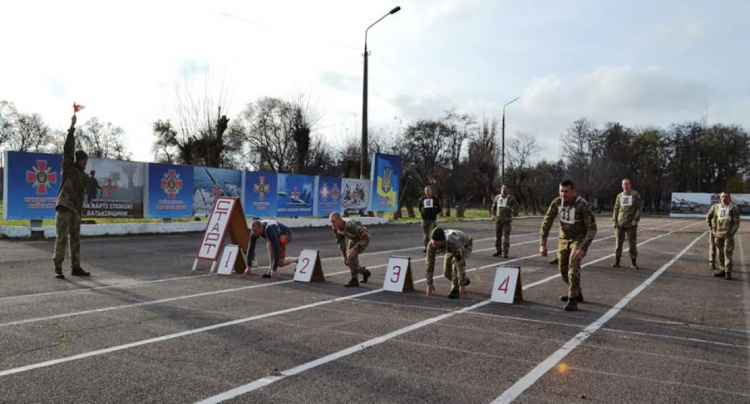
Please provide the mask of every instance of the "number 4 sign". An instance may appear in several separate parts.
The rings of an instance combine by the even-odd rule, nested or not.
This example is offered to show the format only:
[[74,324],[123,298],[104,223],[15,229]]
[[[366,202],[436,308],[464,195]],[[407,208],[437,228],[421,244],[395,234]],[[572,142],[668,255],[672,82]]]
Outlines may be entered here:
[[491,301],[501,303],[512,303],[516,300],[523,300],[522,291],[521,271],[520,267],[507,267],[501,266],[497,268],[492,292]]
[[319,251],[306,249],[300,253],[299,260],[297,263],[295,272],[294,281],[300,282],[325,281],[324,277],[321,260],[319,256]]
[[410,265],[410,257],[390,257],[384,281],[383,290],[395,292],[409,291],[414,290],[412,273]]

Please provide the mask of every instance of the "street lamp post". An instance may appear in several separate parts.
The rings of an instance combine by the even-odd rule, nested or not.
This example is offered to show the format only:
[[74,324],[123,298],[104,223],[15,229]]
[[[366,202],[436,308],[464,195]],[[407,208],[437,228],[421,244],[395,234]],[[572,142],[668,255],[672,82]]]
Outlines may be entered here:
[[509,105],[520,99],[520,97],[516,97],[516,98],[510,101],[503,106],[502,124],[501,126],[502,138],[501,151],[502,155],[501,162],[501,185],[505,185],[505,179],[504,175],[505,169],[505,108]]
[[394,8],[388,13],[376,21],[367,28],[365,34],[364,59],[364,70],[363,93],[362,131],[361,159],[360,170],[360,177],[362,180],[365,176],[366,162],[368,151],[368,133],[367,129],[368,111],[368,63],[367,34],[369,29],[389,15],[394,14],[401,10],[400,6]]

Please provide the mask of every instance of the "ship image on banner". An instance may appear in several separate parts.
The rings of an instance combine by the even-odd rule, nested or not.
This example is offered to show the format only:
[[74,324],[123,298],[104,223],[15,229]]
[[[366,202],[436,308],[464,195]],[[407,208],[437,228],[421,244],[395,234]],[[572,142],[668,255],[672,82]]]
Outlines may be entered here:
[[277,209],[277,174],[265,172],[245,172],[244,201],[245,215],[252,217],[275,217]]
[[29,153],[6,151],[4,157],[5,167],[3,171],[3,219],[50,219],[55,217],[55,207],[62,179],[61,173],[62,155],[39,153]]
[[140,218],[144,217],[143,200],[143,194],[145,182],[145,163],[128,162],[115,160],[95,158],[89,158],[86,170],[89,175],[89,182],[84,199],[83,210],[83,217],[107,217]]
[[161,218],[188,218],[192,216],[193,167],[185,166],[149,163],[147,170],[146,204],[144,213],[146,217]]
[[341,178],[328,177],[317,177],[317,193],[316,216],[328,217],[333,212],[337,212],[341,213],[342,209],[342,192],[341,188],[342,180]]
[[369,199],[370,180],[364,179],[358,179],[344,178],[342,181],[342,198],[341,207],[345,214],[362,214],[367,210]]
[[215,199],[217,196],[242,197],[241,184],[242,173],[236,170],[224,169],[209,167],[201,167],[195,166],[193,169],[193,185],[194,183],[192,208],[194,216],[208,216],[212,211]]
[[401,157],[397,155],[391,155],[375,153],[372,160],[371,175],[371,192],[370,211],[395,211],[398,206],[399,183],[401,172]]
[[297,217],[298,216],[313,216],[313,209],[315,177],[305,175],[277,174],[278,185],[277,216]]

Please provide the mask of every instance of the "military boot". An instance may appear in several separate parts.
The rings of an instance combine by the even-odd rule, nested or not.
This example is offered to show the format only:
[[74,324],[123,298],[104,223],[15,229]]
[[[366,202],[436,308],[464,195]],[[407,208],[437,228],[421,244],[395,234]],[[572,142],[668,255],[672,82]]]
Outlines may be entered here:
[[358,279],[356,277],[352,277],[348,284],[343,285],[346,287],[360,287]]
[[639,269],[638,265],[637,267],[636,259],[634,258],[631,259],[631,264],[630,268],[633,269]]
[[713,274],[713,276],[718,277],[725,277],[725,271],[723,270],[719,270]]
[[54,271],[55,273],[55,277],[58,279],[65,279],[65,277],[63,273],[62,272],[62,268],[60,267],[55,267]]
[[731,271],[730,270],[726,270],[725,273],[725,278],[726,280],[730,280],[732,279],[731,275]]
[[550,266],[551,265],[555,265],[559,263],[559,259],[556,257],[549,261]]
[[614,268],[620,267],[620,257],[616,257],[615,260],[615,262],[610,266]]
[[450,299],[458,299],[459,297],[459,290],[457,289],[453,289],[448,295],[447,297]]
[[370,278],[371,274],[372,276],[371,272],[364,267],[363,268],[363,278],[362,283],[367,283],[369,278]]
[[79,276],[86,277],[90,276],[90,272],[88,272],[84,270],[79,266],[77,267],[73,267],[71,273],[74,276]]
[[577,301],[574,299],[570,299],[566,304],[563,309],[565,311],[576,311],[578,310]]
[[[578,297],[574,299],[577,302],[583,303],[584,302],[584,298],[582,292],[580,292]],[[569,299],[568,295],[561,295],[560,298],[560,300],[564,302],[568,302],[569,300]]]

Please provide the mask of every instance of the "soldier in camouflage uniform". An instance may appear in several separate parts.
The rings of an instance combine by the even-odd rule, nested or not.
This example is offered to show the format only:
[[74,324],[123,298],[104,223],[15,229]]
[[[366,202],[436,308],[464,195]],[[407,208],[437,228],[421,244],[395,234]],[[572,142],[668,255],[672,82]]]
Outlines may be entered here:
[[418,204],[422,222],[422,228],[424,247],[423,252],[426,252],[427,244],[429,243],[432,230],[436,227],[437,216],[441,213],[441,206],[440,199],[432,195],[434,194],[431,186],[426,186],[424,189],[425,196],[419,199]]
[[642,207],[642,200],[640,194],[636,191],[632,190],[632,186],[629,178],[622,179],[622,186],[623,192],[617,195],[613,212],[613,224],[616,234],[615,262],[611,267],[620,267],[620,263],[624,238],[627,236],[632,269],[638,269],[637,262],[637,228],[641,213]]
[[492,220],[495,221],[495,244],[496,252],[492,255],[495,257],[502,255],[503,258],[507,258],[509,252],[510,242],[511,224],[514,217],[518,215],[519,209],[519,205],[515,197],[509,194],[509,189],[508,185],[503,185],[501,189],[501,193],[494,198],[491,210]]
[[451,299],[466,299],[466,291],[465,287],[471,282],[465,275],[466,259],[470,256],[473,246],[473,237],[459,230],[446,230],[436,227],[431,234],[431,239],[427,249],[427,277],[426,275],[427,286],[426,295],[430,296],[435,290],[433,283],[435,260],[437,252],[445,253],[444,266],[444,274],[445,278],[451,281],[451,291],[447,298]]
[[568,293],[559,299],[568,303],[563,307],[565,311],[577,311],[577,302],[583,302],[583,296],[580,285],[580,264],[595,236],[597,231],[595,218],[586,200],[577,196],[573,182],[569,180],[563,180],[559,186],[559,197],[553,200],[544,217],[541,228],[540,255],[547,257],[547,239],[555,217],[559,216],[560,220],[559,245],[557,253],[559,270],[563,280],[568,286]]
[[56,277],[63,280],[62,265],[64,259],[66,246],[69,240],[70,257],[72,266],[71,274],[75,276],[90,276],[89,272],[83,270],[80,265],[80,230],[83,202],[89,183],[89,177],[85,171],[88,158],[85,152],[81,150],[75,151],[75,140],[74,136],[76,117],[74,113],[64,145],[62,168],[62,180],[56,206],[56,238],[53,259]]
[[[370,243],[370,234],[366,228],[359,222],[352,219],[344,220],[338,212],[334,212],[328,217],[335,237],[343,256],[344,262],[350,269],[352,278],[345,286],[348,287],[359,287],[358,274],[362,274],[363,278],[362,282],[366,284],[372,273],[359,263],[358,255],[362,253]],[[346,242],[347,237],[350,241],[347,249]]]
[[734,245],[734,236],[739,229],[740,221],[740,212],[738,206],[731,202],[731,195],[727,192],[720,193],[720,204],[716,204],[715,213],[712,219],[708,224],[711,232],[714,236],[716,240],[716,246],[718,251],[721,267],[714,275],[718,277],[724,276],[726,280],[731,280],[732,260]]
[[[715,264],[716,262],[717,249],[716,246],[716,239],[712,231],[709,235],[709,258],[710,268],[712,271],[717,269]],[[706,221],[710,229],[712,221],[714,220],[718,208],[721,204],[713,204],[710,208],[708,212],[706,217]],[[724,266],[723,258],[720,256],[721,261],[720,262],[720,268]]]

